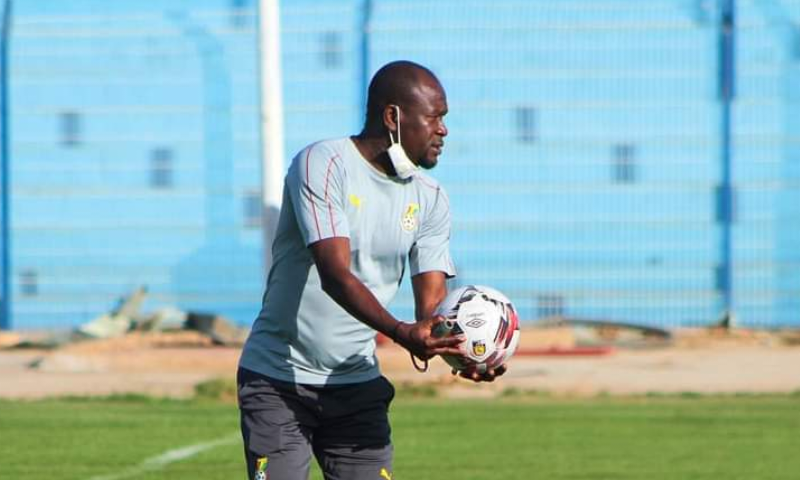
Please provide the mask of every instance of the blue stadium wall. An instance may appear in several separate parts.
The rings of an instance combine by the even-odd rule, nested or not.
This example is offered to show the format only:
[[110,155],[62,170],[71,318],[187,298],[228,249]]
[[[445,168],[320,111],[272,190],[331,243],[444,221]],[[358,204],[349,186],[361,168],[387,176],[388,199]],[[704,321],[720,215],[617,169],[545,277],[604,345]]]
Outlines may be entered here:
[[[723,104],[719,92],[719,2],[690,0],[438,1],[294,1],[281,4],[286,157],[313,140],[350,134],[360,129],[366,78],[387,61],[404,58],[430,66],[448,90],[450,134],[442,161],[434,173],[449,190],[453,209],[453,251],[459,271],[458,284],[481,283],[497,287],[512,297],[525,321],[557,316],[636,322],[664,326],[699,326],[716,322],[726,309],[721,271],[726,258],[721,244],[728,226],[733,246],[731,304],[740,324],[758,327],[800,326],[800,51],[796,24],[800,19],[800,1],[737,1],[736,95],[732,105],[732,178],[735,191],[735,216],[729,225],[720,214],[719,188],[722,181]],[[167,305],[222,314],[246,325],[258,312],[263,284],[259,151],[257,5],[254,0],[77,1],[46,2],[16,0],[10,58],[12,328],[69,328],[112,308],[119,297],[144,284],[150,293],[145,311]],[[413,304],[406,281],[392,309],[402,318],[411,318]]]

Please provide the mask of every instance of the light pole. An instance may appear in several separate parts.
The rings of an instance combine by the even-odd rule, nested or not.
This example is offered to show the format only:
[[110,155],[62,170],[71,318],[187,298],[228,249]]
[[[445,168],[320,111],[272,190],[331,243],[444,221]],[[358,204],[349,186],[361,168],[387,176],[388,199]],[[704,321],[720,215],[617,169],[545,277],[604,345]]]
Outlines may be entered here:
[[735,303],[733,273],[733,224],[736,220],[735,205],[735,190],[733,184],[731,148],[732,140],[732,105],[735,95],[735,38],[736,30],[735,11],[735,0],[722,0],[719,45],[719,93],[722,106],[721,131],[721,157],[722,177],[718,195],[718,220],[722,227],[721,250],[722,261],[718,274],[718,285],[723,297],[723,323],[733,327]]
[[0,292],[1,297],[0,302],[0,330],[10,329],[11,325],[11,293],[10,240],[10,188],[9,174],[10,170],[9,145],[8,84],[9,80],[8,69],[8,46],[10,35],[12,8],[12,0],[4,0],[0,37],[0,197],[0,240],[1,244],[0,261],[0,268],[2,272]]

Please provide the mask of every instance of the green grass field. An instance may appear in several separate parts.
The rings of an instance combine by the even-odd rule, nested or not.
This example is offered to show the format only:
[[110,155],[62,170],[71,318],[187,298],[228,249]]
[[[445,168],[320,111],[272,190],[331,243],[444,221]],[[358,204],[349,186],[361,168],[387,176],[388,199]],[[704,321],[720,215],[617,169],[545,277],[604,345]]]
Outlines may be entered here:
[[[392,416],[396,452],[395,479],[726,479],[800,479],[800,395],[766,396],[697,397],[693,395],[631,398],[560,399],[515,394],[498,400],[449,401],[432,398],[416,398],[400,395],[393,405]],[[70,399],[29,402],[0,401],[0,479],[41,479],[245,479],[240,443],[237,437],[238,415],[234,404],[216,401],[171,401],[124,397],[113,399]],[[176,450],[188,457],[176,460]],[[196,450],[177,450],[199,445]],[[311,478],[322,478],[316,470]]]

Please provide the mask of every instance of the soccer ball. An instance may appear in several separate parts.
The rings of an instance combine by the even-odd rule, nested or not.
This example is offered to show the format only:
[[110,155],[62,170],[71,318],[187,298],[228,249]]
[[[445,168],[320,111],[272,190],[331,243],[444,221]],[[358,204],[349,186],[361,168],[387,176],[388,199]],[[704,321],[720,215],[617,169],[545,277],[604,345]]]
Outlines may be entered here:
[[507,297],[498,291],[489,287],[477,285],[462,286],[450,292],[437,308],[435,314],[443,316],[446,320],[438,324],[433,333],[440,337],[451,335],[463,334],[466,338],[462,345],[466,359],[447,355],[443,355],[444,360],[456,370],[467,373],[484,373],[488,370],[501,366],[512,356],[517,347],[520,337],[518,316],[512,303]]

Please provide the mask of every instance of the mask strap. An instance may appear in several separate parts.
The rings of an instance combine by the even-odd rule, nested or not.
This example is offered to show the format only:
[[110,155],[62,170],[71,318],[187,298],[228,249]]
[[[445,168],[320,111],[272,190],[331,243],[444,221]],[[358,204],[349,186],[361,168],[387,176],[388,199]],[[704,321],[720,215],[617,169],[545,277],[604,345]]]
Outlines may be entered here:
[[390,138],[390,143],[392,144],[397,143],[401,143],[400,130],[400,110],[399,106],[395,105],[392,106],[395,108],[396,113],[397,133],[397,142],[395,142],[391,132],[389,129],[388,133]]

